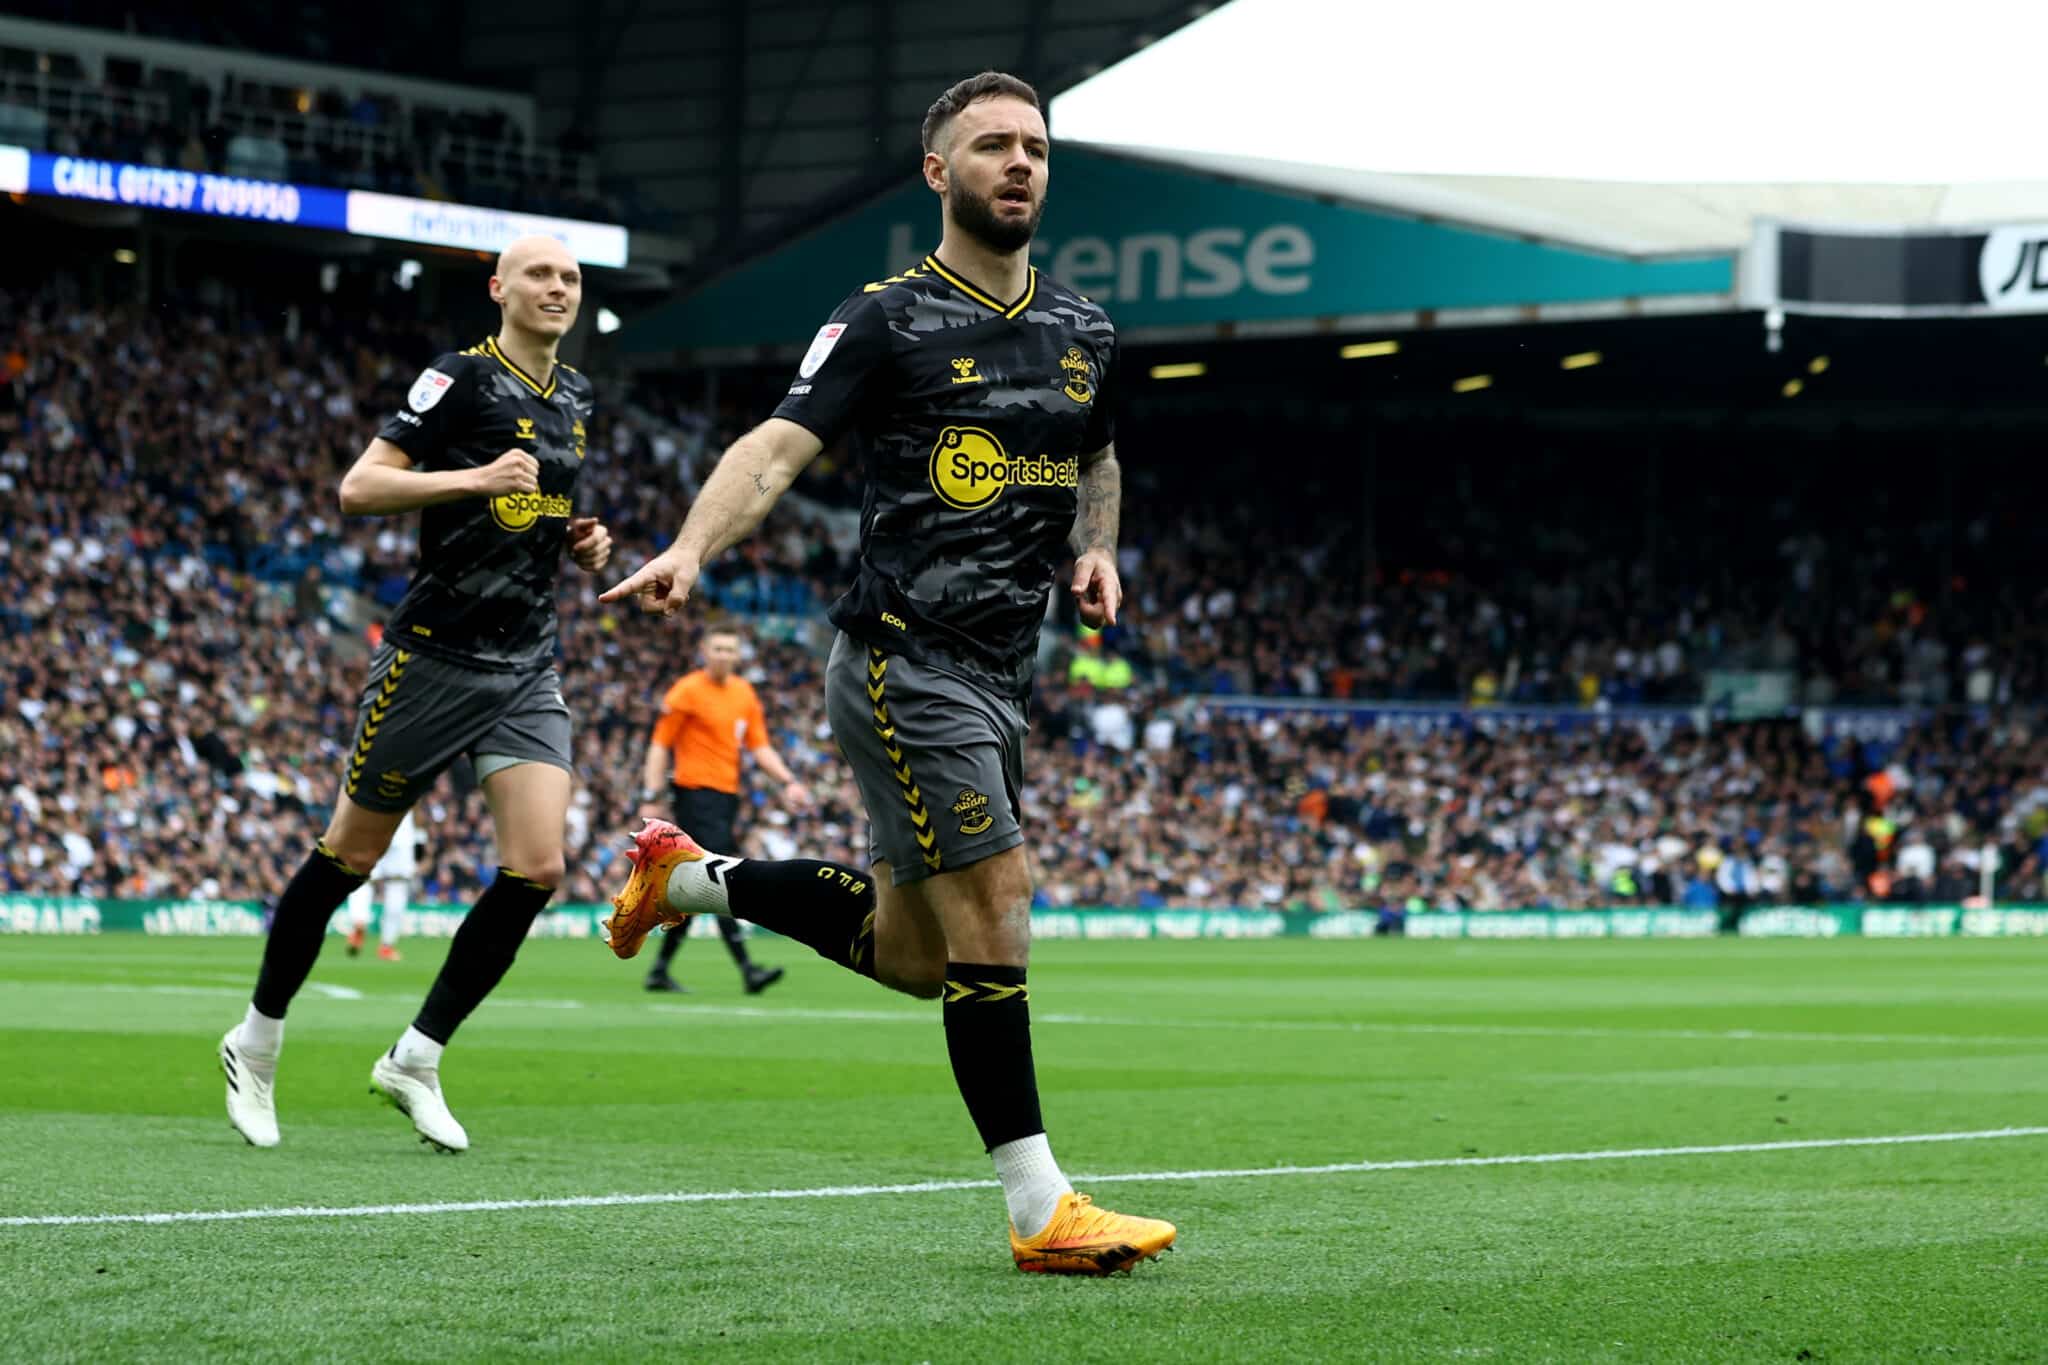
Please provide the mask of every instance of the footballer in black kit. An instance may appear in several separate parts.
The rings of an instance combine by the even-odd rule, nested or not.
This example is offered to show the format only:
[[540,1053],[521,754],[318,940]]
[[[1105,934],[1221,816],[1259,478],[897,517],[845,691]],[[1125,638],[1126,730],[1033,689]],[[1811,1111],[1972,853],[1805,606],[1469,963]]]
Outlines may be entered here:
[[1113,439],[1114,328],[1103,308],[1032,268],[1022,296],[1006,302],[991,297],[934,256],[851,295],[818,332],[775,416],[805,426],[827,447],[847,434],[866,482],[858,580],[829,612],[834,625],[866,645],[968,678],[1006,697],[1027,696],[1046,600],[1075,522],[1080,454],[1105,450]]
[[553,238],[529,237],[508,244],[488,285],[502,315],[501,331],[465,351],[441,356],[422,373],[340,484],[341,511],[353,515],[420,514],[420,549],[413,579],[374,653],[327,830],[279,898],[252,1000],[243,1021],[223,1036],[219,1051],[231,1123],[254,1146],[279,1143],[273,1088],[287,1008],[315,964],[330,916],[378,862],[404,815],[458,756],[470,757],[490,807],[500,868],[458,928],[442,968],[412,1024],[370,1070],[370,1087],[410,1118],[421,1139],[444,1151],[466,1151],[469,1137],[448,1109],[438,1078],[443,1045],[503,976],[564,873],[564,823],[571,792],[570,716],[556,670],[556,582],[564,552],[585,571],[600,571],[610,556],[609,534],[595,518],[574,516],[574,494],[594,405],[590,383],[555,355],[580,308],[582,280],[575,257]]
[[922,175],[942,204],[942,240],[921,262],[853,292],[816,334],[776,412],[730,447],[697,497],[674,544],[602,595],[666,615],[682,606],[703,564],[747,535],[823,446],[847,436],[866,482],[857,579],[830,611],[838,630],[824,681],[833,737],[857,780],[870,824],[871,855],[866,869],[804,859],[749,860],[701,846],[676,825],[653,819],[635,837],[631,873],[603,927],[614,954],[632,958],[653,928],[704,911],[751,919],[899,992],[939,1000],[953,1077],[1004,1190],[1014,1265],[1027,1272],[1101,1275],[1127,1269],[1175,1243],[1172,1223],[1108,1212],[1074,1191],[1054,1157],[1042,1121],[1029,1030],[1030,867],[1023,848],[1024,739],[1038,637],[1062,562],[1082,622],[1111,627],[1122,596],[1116,561],[1122,477],[1113,447],[1117,341],[1103,309],[1029,267],[1028,250],[1044,205],[1052,149],[1034,90],[1014,77],[989,71],[951,86],[926,114]]
[[481,469],[509,449],[525,449],[538,460],[537,490],[436,504],[422,509],[416,575],[388,626],[395,644],[482,668],[517,671],[552,662],[556,636],[556,583],[595,400],[589,379],[561,362],[545,384],[525,372],[491,337],[463,352],[441,356],[415,382],[406,400],[377,433],[425,470]]

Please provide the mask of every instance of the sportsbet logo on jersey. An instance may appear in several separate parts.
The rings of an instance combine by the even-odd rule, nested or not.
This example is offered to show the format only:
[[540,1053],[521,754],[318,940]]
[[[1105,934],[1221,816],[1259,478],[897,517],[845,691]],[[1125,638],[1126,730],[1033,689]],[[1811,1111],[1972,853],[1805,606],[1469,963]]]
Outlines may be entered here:
[[975,510],[990,505],[1009,487],[1076,487],[1078,483],[1078,460],[1073,457],[1057,461],[1042,457],[1010,457],[994,434],[977,427],[948,427],[942,430],[932,452],[929,466],[930,482],[937,495],[950,506],[962,510]]
[[568,519],[572,512],[571,500],[568,496],[533,493],[515,493],[496,496],[490,503],[492,518],[503,530],[516,533],[530,530],[540,518]]

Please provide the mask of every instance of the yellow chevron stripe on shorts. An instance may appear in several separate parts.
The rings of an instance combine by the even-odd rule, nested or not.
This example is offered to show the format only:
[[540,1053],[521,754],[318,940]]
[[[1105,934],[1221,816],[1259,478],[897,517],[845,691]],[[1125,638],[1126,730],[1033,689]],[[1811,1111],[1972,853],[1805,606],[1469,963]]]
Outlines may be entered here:
[[405,666],[413,657],[405,651],[394,649],[394,658],[376,698],[371,701],[361,737],[351,755],[344,791],[350,798],[355,795],[362,772],[375,737],[386,715],[403,676]]
[[942,855],[936,846],[937,833],[922,798],[922,793],[912,774],[908,760],[895,742],[895,729],[888,710],[886,691],[887,656],[871,645],[866,690],[871,702],[874,730],[881,742],[908,809],[924,863],[931,872],[941,871]]

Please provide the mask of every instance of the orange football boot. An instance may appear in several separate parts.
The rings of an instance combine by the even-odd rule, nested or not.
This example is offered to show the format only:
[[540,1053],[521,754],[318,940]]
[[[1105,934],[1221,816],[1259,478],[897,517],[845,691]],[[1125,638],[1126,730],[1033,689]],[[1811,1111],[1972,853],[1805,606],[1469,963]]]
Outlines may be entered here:
[[630,959],[639,952],[647,936],[658,926],[676,926],[689,916],[668,906],[666,895],[670,873],[679,863],[703,860],[708,854],[677,826],[666,821],[649,819],[626,856],[633,869],[624,888],[612,898],[614,913],[600,923],[607,944],[620,959]]
[[1178,1232],[1172,1223],[1120,1214],[1096,1207],[1089,1195],[1070,1193],[1062,1195],[1052,1218],[1044,1230],[1030,1239],[1020,1238],[1013,1225],[1010,1235],[1013,1257],[1019,1270],[1036,1273],[1104,1276],[1132,1269],[1140,1260],[1153,1259],[1173,1245]]

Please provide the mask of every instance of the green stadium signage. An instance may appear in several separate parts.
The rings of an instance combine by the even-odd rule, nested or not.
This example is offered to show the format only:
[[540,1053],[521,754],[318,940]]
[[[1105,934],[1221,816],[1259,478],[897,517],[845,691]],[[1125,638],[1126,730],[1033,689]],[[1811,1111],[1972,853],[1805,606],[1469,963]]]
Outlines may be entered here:
[[[1036,910],[1032,916],[1034,938],[1064,940],[1366,938],[1385,932],[1378,912],[1238,909],[1073,908]],[[72,898],[0,895],[0,935],[87,935],[133,931],[155,936],[254,937],[264,932],[257,902]],[[1743,937],[2048,937],[2048,907],[1768,906],[1749,910],[1739,921]],[[1420,939],[1708,938],[1721,932],[1722,914],[1714,909],[1670,907],[1618,907],[1579,910],[1431,911],[1406,914],[1404,936]],[[595,939],[599,920],[610,908],[602,904],[570,904],[556,908],[535,923],[534,938]],[[416,905],[408,914],[407,933],[414,938],[451,937],[467,910],[462,905]],[[715,926],[700,916],[691,932],[709,937]],[[342,933],[339,917],[329,928]]]
[[[1067,146],[1057,153],[1042,233],[1031,248],[1034,265],[1105,305],[1126,334],[1242,323],[1323,327],[1346,318],[1701,295],[1726,296],[1733,290],[1733,257],[1642,261],[1413,218],[1094,148]],[[932,247],[938,227],[937,200],[919,178],[905,183],[629,324],[620,339],[625,349],[640,353],[801,347],[843,297],[918,261]]]

